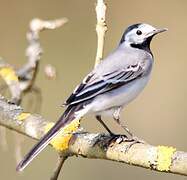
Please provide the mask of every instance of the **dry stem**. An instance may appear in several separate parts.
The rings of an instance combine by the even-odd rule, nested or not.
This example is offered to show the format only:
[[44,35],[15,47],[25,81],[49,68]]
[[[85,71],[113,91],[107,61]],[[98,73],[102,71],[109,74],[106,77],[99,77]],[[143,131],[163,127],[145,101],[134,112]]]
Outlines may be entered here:
[[95,62],[95,66],[97,66],[99,64],[103,57],[104,44],[105,34],[107,30],[107,26],[105,21],[106,5],[105,6],[104,0],[97,0],[96,10],[97,20],[96,30],[98,39],[97,44],[97,50]]

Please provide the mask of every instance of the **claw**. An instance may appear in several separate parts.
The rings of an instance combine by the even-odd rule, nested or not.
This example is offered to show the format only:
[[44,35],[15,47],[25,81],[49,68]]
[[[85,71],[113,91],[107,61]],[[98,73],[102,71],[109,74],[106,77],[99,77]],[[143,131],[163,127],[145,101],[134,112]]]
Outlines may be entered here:
[[133,135],[132,139],[134,142],[139,143],[145,144],[146,142],[142,139],[137,138],[139,137],[134,136]]
[[129,138],[125,135],[116,134],[112,134],[112,136],[110,140],[108,142],[108,146],[110,146],[110,147],[114,145],[114,143],[122,144],[120,143],[125,142],[129,140]]
[[129,151],[129,149],[135,144],[140,143],[144,143],[146,142],[142,140],[137,138],[138,137],[133,136],[132,138],[128,138],[126,135],[114,134],[110,134],[110,137],[102,136],[98,139],[96,141],[93,146],[98,145],[100,144],[101,146],[106,148],[114,146],[114,144],[121,144],[122,142],[126,142],[125,147],[125,153]]
[[[126,146],[126,148],[125,152],[128,152],[131,147],[136,144],[140,143],[144,144],[146,142],[144,140],[140,139],[135,136],[134,135],[131,139],[130,138],[128,142],[130,143]],[[126,142],[127,142],[127,141],[126,140]]]
[[112,147],[115,143],[121,144],[123,142],[127,142],[128,144],[126,146],[125,153],[127,153],[132,146],[138,143],[143,143],[144,145],[145,141],[138,138],[134,136],[131,138],[129,138],[125,135],[119,135],[113,134],[111,138],[108,142],[107,145],[108,143],[108,147]]
[[112,146],[116,143],[120,144],[121,143],[129,140],[127,136],[125,135],[121,135],[113,134],[113,133],[109,135],[111,136],[102,136],[98,139],[96,140],[93,146],[95,146],[97,144],[103,144],[101,145],[107,148]]

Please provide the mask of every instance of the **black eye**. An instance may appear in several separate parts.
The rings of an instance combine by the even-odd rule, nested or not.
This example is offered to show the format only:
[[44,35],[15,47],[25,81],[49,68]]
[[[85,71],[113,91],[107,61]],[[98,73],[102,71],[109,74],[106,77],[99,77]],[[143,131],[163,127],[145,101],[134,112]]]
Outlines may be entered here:
[[136,32],[137,35],[141,35],[142,33],[142,31],[138,30]]

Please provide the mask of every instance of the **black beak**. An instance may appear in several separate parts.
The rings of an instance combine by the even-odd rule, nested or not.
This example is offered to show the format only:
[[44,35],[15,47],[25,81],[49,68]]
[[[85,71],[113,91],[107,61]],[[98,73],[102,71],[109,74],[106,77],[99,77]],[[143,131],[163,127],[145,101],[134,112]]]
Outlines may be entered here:
[[167,28],[163,28],[161,29],[156,29],[151,32],[148,33],[147,36],[148,37],[156,35],[156,34],[164,32],[168,30]]
[[165,28],[161,28],[163,29],[155,29],[157,30],[153,31],[153,34],[156,34],[167,31],[169,29]]

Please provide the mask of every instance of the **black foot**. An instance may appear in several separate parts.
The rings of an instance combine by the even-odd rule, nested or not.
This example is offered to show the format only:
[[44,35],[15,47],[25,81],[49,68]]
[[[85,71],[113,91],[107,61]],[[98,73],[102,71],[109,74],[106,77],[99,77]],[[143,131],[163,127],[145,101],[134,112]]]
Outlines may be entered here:
[[7,100],[8,104],[13,105],[17,105],[16,101],[12,100],[8,100],[8,102]]
[[97,136],[97,139],[93,145],[94,146],[96,145],[106,148],[107,151],[108,147],[111,147],[117,144],[121,144],[121,143],[125,142],[124,145],[124,151],[125,153],[128,152],[129,149],[134,145],[138,143],[145,143],[145,141],[141,140],[140,140],[136,137],[128,138],[126,135],[114,134],[113,133],[108,136],[104,135],[105,134],[99,136],[99,139]]
[[105,134],[100,135],[99,139],[97,136],[97,139],[94,144],[93,146],[98,145],[104,146],[105,148],[109,148],[107,147],[112,146],[116,143],[120,144],[120,143],[124,142],[129,141],[129,138],[125,135],[119,135],[112,133],[108,133],[110,134],[106,136]]
[[109,141],[108,140],[108,145],[111,146],[115,143],[121,144],[123,142],[127,142],[128,141],[129,143],[129,139],[131,142],[131,138],[130,140],[126,135],[116,134],[111,134],[111,137]]
[[143,140],[138,138],[139,137],[133,136],[131,137],[133,138],[128,139],[135,142],[136,143],[140,143],[144,144],[147,143]]
[[134,145],[140,143],[144,144],[145,142],[145,141],[134,136],[131,138],[130,138],[128,142],[129,142],[127,146],[126,145],[126,149],[125,152],[129,152],[127,151]]
[[124,146],[127,148],[125,150],[125,152],[129,152],[127,151],[134,145],[138,143],[145,143],[145,141],[141,140],[136,137],[129,138],[125,135],[119,135],[113,134],[110,136],[112,136],[110,140],[109,140],[107,144],[109,146],[107,147],[112,147],[115,143],[120,144],[123,142],[125,142],[128,144]]

